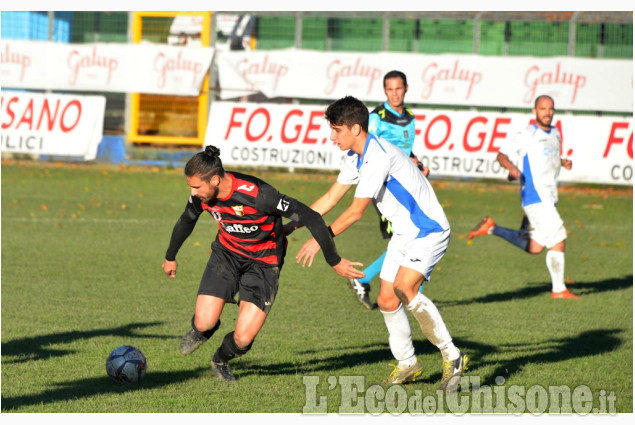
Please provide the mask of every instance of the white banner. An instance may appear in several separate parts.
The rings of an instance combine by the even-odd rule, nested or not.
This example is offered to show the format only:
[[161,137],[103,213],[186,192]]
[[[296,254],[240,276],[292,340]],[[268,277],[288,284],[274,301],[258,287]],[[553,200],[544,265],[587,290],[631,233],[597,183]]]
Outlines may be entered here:
[[[227,165],[262,166],[338,170],[343,153],[329,140],[330,129],[323,115],[326,106],[306,106],[271,104],[212,102],[205,141],[206,145],[212,144],[220,148],[222,162]],[[414,152],[423,163],[430,168],[433,176],[440,176],[506,179],[507,173],[496,161],[496,154],[506,139],[531,122],[534,116],[517,113],[484,113],[465,111],[414,109],[416,124]],[[560,175],[561,181],[629,185],[633,184],[633,120],[611,117],[579,116],[556,113],[553,124],[560,129],[563,137],[562,156],[573,160],[573,169],[569,171],[563,169]]]
[[48,95],[33,93],[3,92],[1,96],[0,124],[1,130],[0,136],[2,152],[8,152],[83,157],[84,160],[92,160],[96,158],[98,146],[102,138],[106,98],[102,96]]
[[332,100],[350,94],[364,101],[381,102],[385,100],[383,89],[383,75],[396,68],[407,75],[409,87],[407,100],[412,103],[520,108],[530,108],[538,95],[547,94],[553,96],[558,110],[575,110],[633,112],[633,60],[603,59],[590,59],[570,57],[510,57],[457,54],[370,53],[327,52],[288,49],[268,51],[238,51],[216,52],[222,99],[234,98],[246,93],[261,92],[270,98],[283,97]]
[[198,96],[212,61],[214,49],[210,47],[187,47],[145,43],[139,44],[105,43],[71,44],[43,41],[0,40],[1,64],[1,86],[7,88],[84,91],[119,92],[135,92],[151,94],[190,96]]

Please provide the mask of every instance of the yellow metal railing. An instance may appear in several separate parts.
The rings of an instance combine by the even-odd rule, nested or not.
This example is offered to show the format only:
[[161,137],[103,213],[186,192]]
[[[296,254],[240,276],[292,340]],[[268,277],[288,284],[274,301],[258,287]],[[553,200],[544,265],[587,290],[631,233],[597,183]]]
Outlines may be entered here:
[[[209,73],[203,81],[201,92],[197,97],[184,96],[152,95],[136,93],[130,93],[130,115],[128,137],[128,142],[139,144],[192,145],[203,146],[208,116],[209,94]],[[210,11],[194,12],[137,11],[133,13],[132,27],[132,43],[140,43],[148,31],[144,31],[144,19],[165,18],[166,21],[175,17],[188,15],[201,16],[202,22],[200,38],[201,46],[210,46],[211,13]]]

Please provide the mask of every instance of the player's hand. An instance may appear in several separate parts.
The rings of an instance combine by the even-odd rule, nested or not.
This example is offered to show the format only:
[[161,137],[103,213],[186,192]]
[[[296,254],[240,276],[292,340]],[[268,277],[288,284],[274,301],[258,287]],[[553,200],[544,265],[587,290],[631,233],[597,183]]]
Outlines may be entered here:
[[167,277],[174,278],[176,273],[177,267],[177,262],[175,261],[169,261],[165,259],[162,265],[162,267]]
[[315,256],[321,249],[319,245],[316,240],[312,238],[305,243],[296,256],[297,263],[302,262],[302,267],[306,266],[311,267],[313,260]]
[[519,170],[517,168],[513,168],[515,169],[510,170],[507,178],[508,180],[509,181],[519,180],[521,174]]
[[347,278],[352,278],[357,279],[365,277],[365,273],[359,270],[354,267],[355,266],[363,267],[363,264],[358,262],[352,262],[342,257],[341,262],[332,268],[341,276]]
[[426,167],[422,165],[422,167],[420,168],[424,176],[425,177],[427,178],[430,173],[430,171],[429,167]]
[[572,166],[572,160],[564,158],[562,159],[561,160],[561,165],[567,170],[571,170]]

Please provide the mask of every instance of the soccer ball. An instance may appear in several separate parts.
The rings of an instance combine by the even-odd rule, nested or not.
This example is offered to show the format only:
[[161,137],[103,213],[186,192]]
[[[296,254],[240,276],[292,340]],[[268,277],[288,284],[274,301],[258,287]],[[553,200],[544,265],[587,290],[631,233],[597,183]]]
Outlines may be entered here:
[[138,348],[127,345],[123,345],[114,349],[109,355],[106,361],[106,370],[109,377],[116,382],[121,383],[138,383],[144,378],[147,367],[147,361],[144,355]]

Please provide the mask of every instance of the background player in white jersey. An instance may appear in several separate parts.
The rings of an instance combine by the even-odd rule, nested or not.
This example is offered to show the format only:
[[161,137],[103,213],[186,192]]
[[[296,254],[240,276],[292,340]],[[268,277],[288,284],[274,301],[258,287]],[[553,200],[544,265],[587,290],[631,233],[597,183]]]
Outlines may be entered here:
[[[389,333],[389,344],[393,355],[399,362],[388,379],[388,383],[399,384],[417,379],[422,373],[422,366],[418,363],[413,345],[410,325],[404,306],[413,314],[427,339],[440,350],[443,358],[441,390],[454,391],[458,389],[460,378],[467,367],[468,357],[457,349],[437,308],[432,301],[417,291],[424,280],[429,280],[432,270],[445,253],[450,240],[450,226],[431,186],[422,173],[403,151],[389,142],[368,133],[368,109],[362,102],[349,96],[332,103],[324,113],[331,129],[331,138],[341,150],[346,151],[337,181],[310,207],[323,215],[332,209],[352,186],[357,185],[352,203],[329,227],[334,235],[340,234],[361,218],[366,207],[375,199],[378,208],[393,224],[393,233],[380,274],[381,283],[377,301]],[[305,243],[295,258],[304,265],[311,265],[314,257],[320,248],[314,238]]]
[[[566,231],[562,220],[556,208],[558,200],[557,179],[561,166],[570,171],[573,161],[561,157],[561,136],[559,130],[551,125],[555,111],[553,98],[543,95],[536,98],[533,110],[535,122],[521,131],[500,149],[497,158],[498,162],[509,171],[509,180],[520,179],[522,208],[525,214],[521,227],[518,231],[498,226],[491,217],[487,216],[469,233],[468,239],[484,235],[496,235],[532,254],[539,254],[547,247],[546,263],[552,280],[552,298],[563,299],[575,299],[580,298],[567,290],[564,280]],[[513,161],[517,161],[517,167]]]
[[[408,87],[406,75],[402,71],[393,70],[384,75],[383,84],[386,101],[372,111],[369,116],[368,132],[390,142],[404,151],[424,174],[427,178],[430,170],[422,164],[412,153],[415,135],[415,114],[403,104]],[[369,295],[371,287],[371,280],[378,275],[381,269],[386,253],[384,252],[372,263],[364,269],[365,277],[360,279],[348,279],[349,287],[354,291],[359,302],[367,308],[372,310],[373,306],[370,300]],[[392,223],[377,209],[380,219],[380,229],[385,240],[392,236]],[[419,290],[423,291],[423,282]]]

